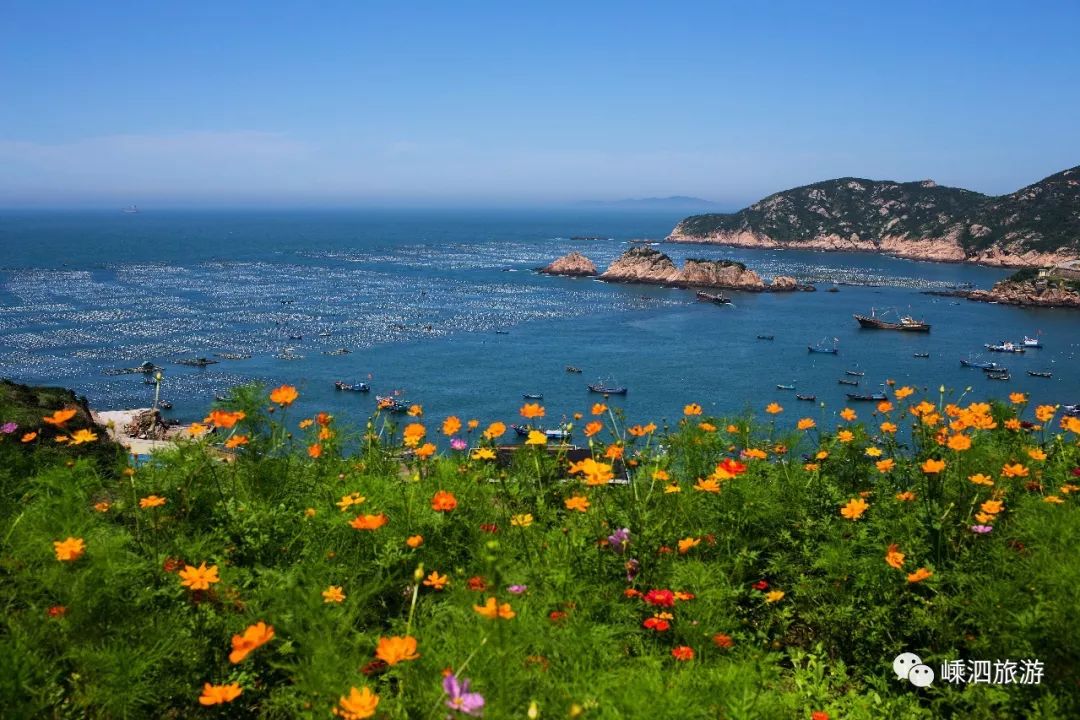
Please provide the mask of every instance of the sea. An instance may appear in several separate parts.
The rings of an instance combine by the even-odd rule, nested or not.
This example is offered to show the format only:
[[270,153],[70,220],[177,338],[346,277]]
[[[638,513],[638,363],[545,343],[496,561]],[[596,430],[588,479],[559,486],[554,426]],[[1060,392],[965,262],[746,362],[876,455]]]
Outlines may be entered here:
[[[426,417],[516,421],[525,394],[541,394],[550,427],[604,399],[587,391],[587,384],[598,382],[629,388],[627,394],[606,400],[631,422],[675,422],[688,402],[700,403],[709,414],[735,416],[778,401],[784,408],[780,423],[807,416],[828,422],[848,404],[846,392],[877,393],[889,380],[968,401],[1026,392],[1034,403],[1080,403],[1080,313],[1074,310],[1020,308],[925,294],[961,286],[989,287],[1010,271],[984,267],[911,261],[871,254],[746,249],[662,243],[683,213],[600,209],[496,210],[185,211],[147,209],[140,211],[0,211],[0,375],[22,383],[66,386],[100,409],[149,407],[155,390],[140,374],[110,374],[148,361],[164,367],[161,396],[173,405],[164,415],[179,421],[197,421],[231,386],[252,382],[299,387],[298,415],[325,410],[358,424],[375,409],[377,394],[423,405]],[[693,290],[545,276],[534,269],[576,249],[603,268],[635,243],[651,242],[678,262],[690,257],[737,259],[766,278],[784,274],[817,286],[817,292],[729,293],[734,303],[724,307],[697,301]],[[933,325],[929,335],[860,329],[852,315],[873,310],[908,313]],[[1040,337],[1045,347],[1019,355],[988,353],[983,344],[1025,337]],[[995,360],[1011,370],[1010,381],[989,380],[980,370],[961,367],[961,358]],[[369,394],[337,391],[337,381],[370,384]],[[220,361],[203,369],[176,363],[198,356]],[[821,342],[839,348],[836,355],[807,352]],[[1028,376],[1027,370],[1052,372],[1050,379]],[[794,393],[817,396],[814,402],[798,401]]]

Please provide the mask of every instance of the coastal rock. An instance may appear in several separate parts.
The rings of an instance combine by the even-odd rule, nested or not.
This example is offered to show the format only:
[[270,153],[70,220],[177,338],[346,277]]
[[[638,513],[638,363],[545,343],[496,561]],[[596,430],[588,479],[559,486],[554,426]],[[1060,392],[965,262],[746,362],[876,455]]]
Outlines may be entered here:
[[1008,279],[996,283],[990,290],[961,291],[955,294],[970,300],[1023,306],[1042,307],[1080,308],[1080,289],[1060,284],[1049,284],[1032,281],[1016,281]]
[[682,269],[677,267],[668,255],[649,247],[635,247],[627,251],[617,259],[600,275],[600,279],[617,282],[633,282],[669,285],[683,287],[706,287],[756,291],[763,291],[766,286],[760,276],[740,263],[724,260],[688,259]]
[[566,255],[557,259],[550,264],[540,269],[539,272],[552,275],[583,277],[595,276],[597,271],[594,263],[584,255],[576,251],[572,251]]
[[783,292],[796,291],[801,288],[795,278],[788,276],[775,276],[769,286],[770,291],[775,292]]

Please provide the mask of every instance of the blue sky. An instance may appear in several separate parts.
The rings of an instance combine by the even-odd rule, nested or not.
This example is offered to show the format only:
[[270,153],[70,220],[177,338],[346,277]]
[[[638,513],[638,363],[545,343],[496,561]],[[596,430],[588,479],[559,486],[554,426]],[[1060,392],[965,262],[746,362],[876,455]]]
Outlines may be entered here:
[[905,180],[926,178],[991,193],[1007,192],[1080,162],[1080,2],[758,2],[608,3],[420,2],[40,2],[3,0],[0,30],[0,206],[328,205],[415,204],[513,205],[687,194],[738,207],[768,193],[815,180],[847,175]]

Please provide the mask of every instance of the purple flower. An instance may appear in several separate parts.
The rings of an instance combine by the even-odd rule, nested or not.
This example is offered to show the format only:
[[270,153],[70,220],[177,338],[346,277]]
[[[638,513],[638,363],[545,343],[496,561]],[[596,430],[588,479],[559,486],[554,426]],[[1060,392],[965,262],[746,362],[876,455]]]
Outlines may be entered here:
[[614,551],[620,554],[624,552],[626,548],[630,543],[630,532],[628,528],[623,528],[616,531],[611,535],[607,539],[610,545]]
[[443,690],[449,696],[446,702],[446,706],[465,715],[477,717],[481,715],[485,701],[482,695],[469,691],[469,679],[463,679],[459,680],[455,674],[451,674],[444,677],[443,682]]
[[632,558],[624,564],[627,572],[626,578],[628,583],[632,583],[640,571],[640,563],[636,558]]
[[451,448],[456,451],[461,451],[466,449],[468,445],[464,439],[457,438],[453,438],[450,443]]
[[993,530],[992,526],[984,525],[978,524],[980,525],[972,525],[970,528],[971,532],[979,534],[985,534],[989,533]]
[[517,595],[524,594],[527,590],[527,585],[515,584],[510,586],[506,589],[511,593]]
[[18,424],[14,422],[8,422],[0,426],[0,431],[4,434],[10,434],[15,432],[18,428]]

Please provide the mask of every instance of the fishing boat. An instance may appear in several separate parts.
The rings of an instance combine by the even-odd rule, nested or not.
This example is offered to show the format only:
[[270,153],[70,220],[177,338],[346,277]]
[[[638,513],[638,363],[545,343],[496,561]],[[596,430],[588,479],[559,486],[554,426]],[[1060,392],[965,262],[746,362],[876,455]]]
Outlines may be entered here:
[[985,377],[990,380],[1009,381],[1011,377],[1007,370],[1003,372],[988,372]]
[[727,304],[731,304],[731,300],[725,297],[722,293],[718,294],[714,294],[702,291],[696,293],[697,300],[701,301],[710,302],[723,305]]
[[377,404],[377,408],[380,410],[393,413],[401,413],[405,412],[409,409],[408,405],[392,397],[380,396],[376,396]]
[[203,357],[196,358],[177,360],[175,364],[196,367],[205,367],[213,364],[217,364],[218,360],[213,360]]
[[1023,348],[1041,349],[1043,346],[1041,342],[1038,338],[1030,338],[1025,335],[1022,341]]
[[774,336],[772,335],[757,335],[757,339],[762,340],[766,340],[770,341],[774,340]]
[[859,380],[839,379],[838,384],[846,385],[851,386],[859,386]]
[[248,353],[215,353],[216,357],[227,360],[240,360],[249,359],[253,356]]
[[352,351],[346,348],[338,348],[338,349],[326,351],[322,351],[322,354],[330,356],[340,356],[344,355],[351,354]]
[[992,344],[988,343],[983,345],[986,349],[992,352],[1009,353],[1014,353],[1021,354],[1026,352],[1025,348],[1012,342],[1004,341],[998,344]]
[[587,386],[589,391],[595,393],[607,395],[626,395],[628,391],[626,387],[610,386],[600,383],[590,384]]
[[495,334],[500,335],[509,335],[508,331],[501,330],[497,330],[496,329]]
[[567,373],[576,374],[580,374],[583,372],[581,369],[574,366],[568,365],[565,369]]
[[365,383],[362,382],[353,384],[346,383],[340,380],[334,382],[335,389],[339,391],[345,391],[366,393],[370,391],[370,387]]
[[523,399],[530,400],[543,400],[543,394],[537,393],[530,393],[528,394],[523,394]]
[[921,358],[925,359],[930,357],[930,353],[915,353],[914,352],[913,357],[917,358]]
[[797,400],[804,401],[809,401],[811,402],[816,401],[816,395],[796,394],[795,397]]
[[303,339],[303,335],[294,335],[290,334],[287,339],[294,340],[301,340]]
[[1064,415],[1073,417],[1080,416],[1080,404],[1070,404],[1062,406],[1062,410]]
[[808,352],[812,353],[833,354],[838,354],[838,346],[837,348],[838,338],[833,338],[833,343],[831,347],[826,344],[827,340],[824,339],[816,345],[808,346]]
[[977,359],[961,359],[960,362],[961,366],[965,367],[985,369],[990,369],[998,367],[997,363],[989,361],[985,361]]
[[872,309],[871,316],[856,314],[852,315],[859,323],[862,328],[893,330],[915,332],[930,332],[931,325],[923,321],[916,320],[908,315],[900,315],[892,311],[899,316],[896,321],[887,320],[876,314],[876,309]]
[[995,364],[995,366],[991,368],[982,368],[982,371],[987,374],[998,373],[1008,373],[1008,368],[1000,365]]
[[317,334],[318,337],[329,337],[333,334],[329,331],[322,331]]
[[866,373],[862,371],[845,370],[845,374],[851,376],[859,377],[863,377]]
[[883,393],[860,394],[854,393],[846,393],[847,400],[854,401],[879,402],[888,400],[887,396]]
[[796,385],[792,384],[776,384],[776,388],[780,390],[794,390]]
[[1027,373],[1030,376],[1044,378],[1052,378],[1052,372],[1048,371],[1040,371],[1028,370]]

